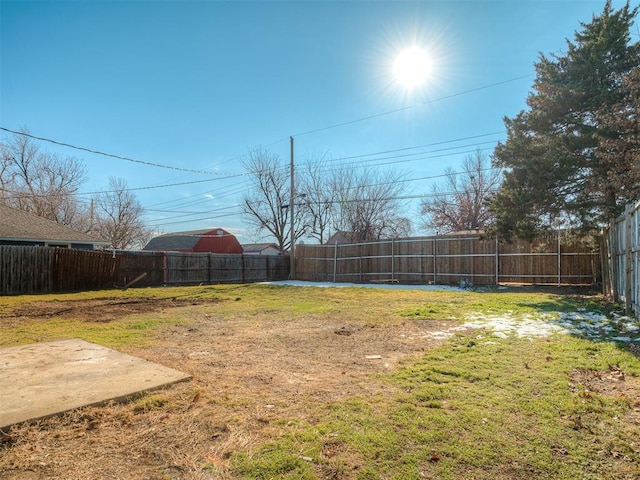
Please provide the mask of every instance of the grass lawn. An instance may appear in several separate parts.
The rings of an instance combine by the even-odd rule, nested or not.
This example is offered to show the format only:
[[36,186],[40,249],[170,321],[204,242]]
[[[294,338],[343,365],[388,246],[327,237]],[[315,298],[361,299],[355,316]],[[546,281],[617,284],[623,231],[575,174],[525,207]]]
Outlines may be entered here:
[[[91,407],[94,424],[79,440],[71,434],[88,421],[79,414],[16,427],[0,438],[0,473],[3,478],[28,478],[29,470],[47,478],[97,473],[88,464],[91,460],[112,478],[119,471],[97,452],[121,452],[115,443],[116,426],[141,439],[128,447],[130,455],[139,454],[137,471],[132,460],[127,478],[328,479],[640,479],[640,360],[633,345],[639,334],[636,320],[611,315],[599,297],[517,289],[460,292],[298,287],[259,285],[225,285],[0,298],[0,347],[74,336],[184,369],[195,377],[192,384],[149,394],[126,405]],[[77,471],[44,460],[44,451],[87,449]],[[183,436],[177,446],[168,424]],[[160,433],[167,438],[147,448]]]

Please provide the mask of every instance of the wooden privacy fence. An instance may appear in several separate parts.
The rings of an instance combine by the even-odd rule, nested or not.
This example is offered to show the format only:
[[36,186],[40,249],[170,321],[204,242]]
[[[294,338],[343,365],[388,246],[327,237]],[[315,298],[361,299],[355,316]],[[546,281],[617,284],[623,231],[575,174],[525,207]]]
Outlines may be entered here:
[[108,252],[64,249],[33,246],[0,246],[0,295],[8,295],[89,290],[129,286],[149,286],[255,282],[287,279],[289,275],[289,256],[231,255],[124,251]]
[[112,286],[118,271],[120,259],[106,252],[82,250],[76,250],[53,248],[53,265],[52,272],[54,292],[89,290],[95,290]]
[[[480,285],[511,283],[546,285],[594,285],[600,276],[599,253],[575,244],[564,244],[557,238],[507,244],[474,236],[408,238],[343,245],[303,245],[296,247],[296,278],[301,280],[343,282],[385,282],[452,284],[467,282]],[[103,252],[39,247],[0,246],[0,295],[30,293],[42,293],[133,286],[186,285],[284,280],[289,277],[289,256],[231,255],[192,253],[130,251]],[[631,256],[619,254],[611,256],[609,271],[625,272],[627,258],[631,258],[631,264],[637,264],[637,248],[633,247]],[[638,283],[627,282],[636,293]],[[626,286],[617,286],[618,291],[625,291]],[[637,240],[637,218],[634,225]],[[610,232],[608,238],[619,236]]]
[[35,293],[46,293],[67,291],[100,289],[106,286],[112,286],[117,274],[119,260],[108,253],[84,250],[76,250],[30,246],[0,246],[0,295],[5,295]]
[[36,247],[0,246],[0,294],[5,295],[29,293],[49,292],[53,291],[52,270],[52,259],[53,253],[52,249]]
[[559,236],[532,242],[501,243],[496,240],[484,240],[478,235],[463,236],[442,236],[407,238],[349,244],[323,245],[301,245],[296,247],[296,267],[295,278],[299,280],[340,282],[386,282],[449,284],[470,283],[478,285],[493,285],[503,283],[513,283],[543,285],[592,285],[597,282],[600,271],[599,252],[577,244],[562,244]]
[[640,317],[640,202],[628,205],[623,215],[616,219],[611,221],[610,226],[604,231],[602,252],[603,258],[603,283],[604,293],[610,295],[615,302],[624,301],[627,312]]
[[136,282],[134,286],[185,285],[223,283],[243,283],[280,280],[287,279],[289,274],[289,257],[280,255],[273,256],[228,254],[127,251],[116,253],[121,259],[121,264],[117,282],[121,285],[125,285],[146,273],[146,276]]

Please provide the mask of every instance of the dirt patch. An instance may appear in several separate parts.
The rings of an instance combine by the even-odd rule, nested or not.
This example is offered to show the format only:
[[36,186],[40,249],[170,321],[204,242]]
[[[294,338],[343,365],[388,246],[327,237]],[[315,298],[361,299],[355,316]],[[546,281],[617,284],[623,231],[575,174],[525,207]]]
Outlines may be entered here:
[[597,370],[582,369],[578,369],[571,373],[570,378],[570,389],[585,401],[591,399],[592,394],[605,395],[611,397],[623,399],[628,399],[631,408],[627,416],[627,420],[629,424],[640,426],[640,378],[636,377],[627,377],[618,365],[610,365],[608,370],[601,371]]
[[[135,399],[128,403],[81,409],[56,418],[16,426],[0,437],[0,477],[10,479],[61,478],[192,479],[231,479],[228,468],[229,459],[238,450],[248,451],[284,432],[295,433],[298,426],[317,423],[334,401],[357,396],[386,395],[395,387],[371,379],[374,374],[393,370],[402,359],[414,357],[442,342],[429,335],[433,331],[451,328],[452,322],[402,321],[362,323],[324,315],[298,315],[283,318],[270,313],[234,316],[222,314],[218,302],[141,299],[137,298],[63,302],[36,302],[2,314],[2,321],[54,317],[66,317],[89,321],[109,321],[132,313],[159,312],[172,307],[171,316],[179,316],[183,321],[160,331],[151,347],[128,347],[125,352],[191,374],[194,380]],[[331,437],[327,453],[341,448],[340,439]],[[324,478],[340,478],[329,472],[324,472]]]
[[[107,322],[119,319],[132,314],[153,312],[189,305],[198,305],[206,302],[182,299],[158,299],[141,297],[124,299],[120,298],[106,298],[91,300],[35,302],[19,306],[12,311],[0,313],[0,321],[6,325],[28,318],[46,319],[57,317],[71,318],[83,321],[102,322]],[[216,300],[207,300],[208,303],[212,303]]]
[[627,377],[618,365],[610,365],[608,370],[603,371],[586,369],[578,369],[571,373],[570,378],[572,391],[576,391],[581,387],[585,393],[592,392],[604,395],[619,397],[639,398],[637,407],[640,407],[640,379],[636,377]]

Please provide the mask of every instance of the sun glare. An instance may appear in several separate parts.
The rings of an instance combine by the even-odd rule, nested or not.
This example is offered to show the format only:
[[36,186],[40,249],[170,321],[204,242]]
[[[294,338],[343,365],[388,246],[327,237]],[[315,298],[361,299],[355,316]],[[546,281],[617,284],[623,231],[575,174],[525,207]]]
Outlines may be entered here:
[[413,46],[400,52],[393,65],[393,72],[397,81],[407,89],[413,89],[422,85],[427,79],[430,72],[430,58],[425,50],[417,46]]

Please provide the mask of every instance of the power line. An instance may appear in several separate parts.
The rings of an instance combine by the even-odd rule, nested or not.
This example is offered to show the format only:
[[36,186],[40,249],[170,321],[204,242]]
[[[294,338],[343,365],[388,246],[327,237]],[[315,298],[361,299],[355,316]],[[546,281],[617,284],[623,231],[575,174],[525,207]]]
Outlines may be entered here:
[[[180,182],[168,184],[161,184],[148,186],[127,188],[120,191],[142,191],[155,189],[198,184],[246,176],[250,176],[252,173],[239,173],[222,177],[184,182]],[[476,150],[467,150],[469,151],[446,153],[407,160],[405,159],[394,162],[388,162],[383,165],[406,162],[411,161],[426,160],[464,154],[468,153],[472,153]],[[102,194],[114,193],[117,191],[111,190],[102,190],[104,191],[81,192],[74,192],[73,194],[79,196],[97,195]],[[5,191],[6,193],[19,195],[25,192],[14,191],[0,187],[0,190]],[[35,197],[46,197],[50,194],[30,194],[29,195]],[[242,188],[229,193],[232,194],[242,191]],[[467,147],[472,145],[453,147],[453,149]],[[433,152],[452,150],[450,149],[441,149]],[[170,201],[155,204],[158,205],[166,203],[170,203]],[[388,158],[401,158],[399,157],[385,157]],[[431,152],[419,152],[422,154]],[[383,160],[381,159],[375,159],[373,161]]]
[[[394,183],[405,183],[426,180],[432,180],[440,178],[453,177],[455,176],[468,174],[470,172],[462,171],[453,171],[448,173],[428,176],[416,178],[405,179],[401,179],[393,182]],[[486,168],[475,171],[479,172],[498,171],[502,170],[501,168],[491,167]],[[376,184],[369,186],[383,186],[388,184],[389,182]]]
[[[69,192],[75,195],[80,196],[104,194],[121,192],[136,191],[149,190],[154,189],[188,185],[204,183],[210,182],[247,175],[248,174],[237,174],[224,177],[216,178],[212,179],[198,180],[168,184],[162,184],[140,187],[133,187],[120,190],[108,190],[88,192]],[[24,194],[24,192],[14,191],[0,187],[0,190],[13,194]],[[30,194],[28,195],[35,197],[47,197],[51,194]]]
[[[0,130],[65,147],[77,150],[108,157],[143,165],[191,173],[210,175],[221,175],[220,173],[161,164],[153,162],[144,161],[79,146],[64,142],[34,135],[0,126]],[[499,82],[497,82],[472,89],[445,96],[393,110],[372,115],[349,121],[299,133],[293,136],[304,136],[372,119],[415,108],[420,106],[461,96],[508,83],[509,83],[533,76],[532,74],[528,74]],[[243,158],[247,154],[242,154],[226,160],[217,164],[223,164],[238,159]],[[281,142],[287,138],[283,138],[269,144],[266,148]],[[414,148],[421,148],[419,147],[407,147],[407,149]]]
[[74,149],[112,158],[118,159],[148,166],[193,173],[209,175],[219,175],[218,173],[200,170],[196,170],[144,161],[130,158],[114,154],[107,153],[83,147],[77,146],[67,143],[54,140],[34,135],[24,132],[12,130],[8,128],[0,126],[0,130],[38,140]]
[[[369,202],[396,200],[407,200],[453,196],[458,194],[461,192],[433,192],[431,193],[391,196],[387,197],[363,198],[358,198],[334,200],[322,200],[298,203],[295,204],[302,207],[309,204],[316,205],[324,205],[348,203]],[[486,193],[492,193],[498,191],[497,189],[489,189]]]
[[202,218],[186,220],[157,224],[154,226],[159,227],[188,223],[191,223],[201,221],[209,220],[226,217],[233,216],[237,216],[243,212],[233,212],[227,214],[211,216],[211,215]]
[[[494,144],[494,141],[472,144],[460,145],[453,147],[428,151],[425,151],[388,157],[384,157],[368,160],[364,160],[360,162],[352,162],[348,165],[355,166],[362,163],[366,164],[358,167],[359,168],[366,168],[369,164],[373,164],[375,161],[375,166],[396,165],[394,164],[405,163],[424,160],[428,160],[457,155],[461,155],[473,153],[478,150],[468,150],[451,152],[451,150],[457,150],[462,148],[475,147],[482,151],[491,150],[491,147],[479,148],[480,145],[489,144]],[[333,166],[328,166],[322,170],[325,172],[335,169]],[[418,155],[426,155],[428,156],[413,158],[403,158]],[[386,162],[380,163],[383,160],[391,160]],[[439,153],[438,155],[429,155],[434,153]],[[440,153],[441,152],[450,152],[448,153]]]
[[230,206],[216,208],[211,210],[191,212],[187,211],[173,210],[159,210],[149,209],[143,208],[143,211],[148,212],[170,213],[174,213],[181,214],[178,216],[166,217],[162,217],[157,220],[169,220],[175,218],[180,218],[185,216],[204,215],[208,215],[222,211],[225,211],[239,207],[236,205],[228,205]]
[[[399,200],[410,200],[453,196],[460,192],[433,192],[431,193],[393,196],[381,198],[359,198],[335,200],[304,202],[295,205],[304,206],[308,204],[323,205],[365,202]],[[244,213],[240,210],[235,212],[219,215],[208,215],[202,218],[163,223],[154,225],[158,227],[181,224],[209,220],[216,218],[221,218],[238,215]],[[486,192],[491,193],[498,191],[497,189],[491,189]],[[170,217],[165,219],[159,219],[159,221],[168,220],[175,217]]]
[[[182,198],[163,201],[152,204],[151,207],[154,207],[174,204],[174,208],[188,206],[199,203],[204,203],[212,198],[203,198],[201,197],[210,194],[211,190],[206,190],[194,194],[186,195]],[[232,195],[244,191],[248,180],[244,180],[228,185],[227,185],[215,190],[215,199],[218,199],[228,195]],[[193,200],[194,196],[197,199]]]
[[[169,184],[161,184],[139,187],[134,187],[123,189],[123,191],[142,191],[155,189],[198,184],[234,178],[250,176],[250,173],[240,173],[216,178],[173,183]],[[415,161],[432,159],[464,154],[473,153],[473,149],[469,151],[446,153],[411,159],[404,159],[407,155],[403,155],[388,157],[384,157],[377,159],[365,160],[362,162],[377,162],[381,160],[400,158],[404,158],[400,160],[384,163],[377,166]],[[115,190],[102,190],[104,191],[82,192],[74,192],[74,195],[83,196],[115,193]],[[472,146],[471,144],[444,149],[440,149],[429,152],[418,152],[410,155],[414,155],[427,153],[445,152],[450,150]],[[21,195],[25,192],[14,191],[2,188],[0,190],[16,195]],[[236,194],[244,190],[241,188],[234,189],[226,195]],[[431,178],[440,178],[446,175],[437,175],[432,177],[425,177],[413,180],[419,180]],[[45,197],[50,196],[47,194],[28,194],[34,197]],[[190,204],[204,202],[207,200],[204,199],[191,202],[187,202],[186,206]],[[180,200],[173,200],[154,204],[159,205],[178,201]],[[458,140],[452,140],[448,141],[434,143],[433,145],[453,142]],[[419,147],[405,147],[394,151],[400,151]],[[240,182],[230,187],[241,186],[247,182]],[[280,168],[289,168],[284,165]],[[412,180],[403,180],[403,182],[408,181]],[[485,143],[493,143],[491,142],[482,142]],[[327,170],[334,168],[330,167]]]
[[[400,152],[433,146],[459,142],[472,139],[485,137],[505,133],[503,131],[472,136],[462,137],[454,139],[426,144],[358,155],[324,159],[320,162],[322,166],[321,170],[324,172],[335,171],[343,165],[336,166],[330,164],[345,160],[358,159],[363,159],[359,161],[349,162],[348,165],[354,166],[358,164],[365,164],[360,168],[365,168],[367,164],[372,164],[376,163],[376,166],[390,165],[434,158],[472,153],[473,151],[452,152],[448,154],[406,159],[406,157],[443,152],[488,144],[495,144],[498,140],[453,146],[452,147],[383,157],[365,159],[362,157],[371,157],[377,155]],[[300,164],[302,166],[313,166],[317,162],[311,161],[307,161]],[[281,170],[286,170],[290,167],[284,163],[278,167]],[[397,161],[391,161],[383,163],[377,163],[383,160],[393,160],[398,159]],[[488,150],[488,148],[484,148],[480,150]]]
[[[344,157],[331,158],[326,160],[327,162],[331,162],[354,159],[365,157],[399,152],[421,148],[431,147],[445,144],[452,143],[490,136],[504,134],[504,130],[496,132],[464,137],[426,144],[383,151],[364,154]],[[415,154],[423,153],[422,151]],[[395,157],[387,157],[391,159]]]
[[[165,209],[159,209],[143,208],[143,210],[147,212],[170,213],[175,213],[181,216],[202,215],[206,215],[239,207],[239,205],[232,205],[225,207],[219,207],[213,210],[201,211],[189,211]],[[395,180],[391,182],[386,182],[369,185],[370,186],[384,186],[393,183],[405,183],[417,181],[431,180],[467,174],[469,172],[461,171],[454,171],[448,173],[421,177]],[[483,172],[501,170],[500,168],[489,167],[479,170]],[[181,217],[166,217],[158,219],[159,221],[168,220]],[[324,203],[321,201],[311,201],[310,204],[319,204]],[[439,194],[437,195],[447,195],[447,193]],[[304,205],[305,203],[299,204]]]
[[[79,146],[26,133],[0,126],[0,130],[7,132],[66,147],[99,155],[148,166],[186,172],[190,174],[214,175],[218,178],[129,188],[123,190],[127,191],[138,191],[198,184],[213,181],[251,175],[256,172],[220,176],[221,173],[178,167],[151,162],[143,161]],[[390,150],[328,160],[328,162],[338,162],[338,161],[358,158],[362,159],[359,163],[371,163],[397,159],[377,166],[455,155],[469,152],[459,152],[419,158],[407,159],[408,157],[468,147],[467,145],[437,150],[430,152],[422,152],[369,159],[364,158],[438,145],[499,134],[504,132],[495,132],[486,134],[466,137],[458,139]],[[393,110],[299,133],[294,136],[303,136],[360,122],[396,113],[428,104],[465,95],[519,80],[533,76],[531,74],[493,83],[465,91]],[[97,191],[95,192],[80,192],[75,195],[92,195],[108,193],[113,193],[113,191]],[[247,155],[243,154],[224,161],[224,164]],[[287,139],[283,138],[268,145],[272,146]],[[442,176],[424,177],[421,179],[437,178]],[[174,200],[160,203],[164,204],[179,201]],[[201,203],[197,200],[186,204]]]
[[486,89],[532,77],[533,73],[525,75],[475,88],[461,92],[433,99],[385,112],[376,114],[345,122],[304,132],[299,133],[293,136],[298,137],[320,132],[349,125],[372,119],[381,117],[419,107],[420,106],[429,104],[465,95]]

